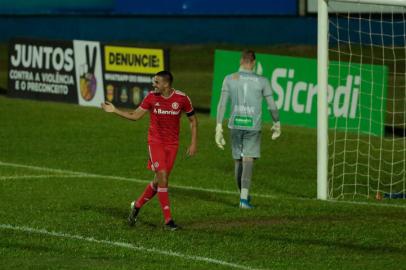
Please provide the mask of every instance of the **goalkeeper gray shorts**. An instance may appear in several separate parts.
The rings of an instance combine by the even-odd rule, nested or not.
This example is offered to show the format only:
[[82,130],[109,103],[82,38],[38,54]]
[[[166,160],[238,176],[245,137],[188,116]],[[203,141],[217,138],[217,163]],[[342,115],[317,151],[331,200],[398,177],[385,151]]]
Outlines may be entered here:
[[230,129],[231,139],[232,153],[233,159],[241,159],[242,157],[246,157],[259,158],[260,156],[261,131],[253,131],[234,129]]

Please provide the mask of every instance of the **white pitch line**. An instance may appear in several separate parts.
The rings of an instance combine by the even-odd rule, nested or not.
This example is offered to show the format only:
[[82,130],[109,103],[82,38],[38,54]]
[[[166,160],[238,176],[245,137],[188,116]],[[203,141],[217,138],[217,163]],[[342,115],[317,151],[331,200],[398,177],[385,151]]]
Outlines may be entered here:
[[120,242],[105,240],[99,240],[92,237],[87,237],[79,235],[74,235],[65,233],[50,231],[43,229],[38,229],[22,226],[23,227],[7,224],[0,224],[0,228],[6,230],[10,230],[30,233],[50,236],[77,240],[94,243],[113,246],[144,252],[167,256],[173,257],[177,257],[182,259],[187,260],[202,262],[224,266],[237,269],[250,270],[262,270],[256,268],[228,262],[216,259],[200,256],[196,256],[188,255],[177,252],[171,251],[167,251],[154,248],[148,248],[141,246],[137,246],[130,243]]
[[[93,174],[82,172],[58,169],[54,169],[50,168],[27,165],[11,163],[4,162],[0,161],[0,166],[18,167],[19,168],[31,169],[39,171],[54,172],[72,174],[72,176],[76,176],[94,178],[101,178],[122,181],[136,182],[137,183],[146,184],[152,182],[149,180],[145,180],[134,178],[130,178],[124,177],[103,175]],[[224,190],[212,189],[197,187],[178,185],[171,185],[171,188],[176,188],[188,190],[193,190],[197,191],[210,192],[224,194],[238,195],[239,193],[235,191]],[[257,197],[270,198],[278,198],[277,196],[266,194],[253,194],[252,195]]]
[[[66,173],[75,176],[83,178],[99,178],[115,180],[132,182],[144,184],[152,182],[149,180],[144,180],[140,179],[123,177],[93,174],[82,172],[72,171],[68,170],[54,169],[50,168],[19,164],[11,163],[4,162],[0,161],[0,166],[5,166],[23,168],[51,172]],[[368,202],[346,201],[330,200],[322,201],[319,202],[334,203],[340,203],[367,206],[396,207],[394,208],[406,208],[406,205],[396,204],[380,203]],[[171,188],[175,188],[187,190],[191,190],[224,194],[234,195],[238,195],[239,193],[235,191],[226,190],[212,189],[200,187],[187,186],[179,185],[171,185]],[[257,197],[273,199],[297,200],[312,201],[319,201],[311,198],[291,197],[284,196],[284,197],[267,194],[261,194],[253,193],[250,195]]]
[[8,176],[0,177],[0,181],[3,180],[9,180],[28,179],[37,179],[56,178],[88,178],[88,176],[84,175],[76,174],[78,175],[28,175],[12,176]]
[[43,167],[34,166],[19,164],[13,163],[9,163],[0,161],[0,166],[4,166],[22,168],[35,170],[44,171],[59,173],[65,174],[63,173],[76,174],[84,174],[82,173],[75,172],[73,171],[65,170],[55,169]]
[[58,169],[51,169],[53,168],[34,166],[21,164],[11,163],[4,162],[0,161],[0,166],[16,167],[19,168],[30,169],[39,171],[52,172],[63,174],[80,175],[80,177],[98,178],[113,179],[111,180],[129,181],[139,183],[148,183],[151,181],[132,178],[121,177],[115,176],[109,176],[103,175],[93,174],[82,172],[66,170]]
[[392,204],[376,202],[369,202],[351,201],[347,201],[331,200],[326,201],[330,203],[348,204],[354,204],[368,206],[382,206],[387,207],[402,208],[406,208],[406,203],[405,205],[397,204]]

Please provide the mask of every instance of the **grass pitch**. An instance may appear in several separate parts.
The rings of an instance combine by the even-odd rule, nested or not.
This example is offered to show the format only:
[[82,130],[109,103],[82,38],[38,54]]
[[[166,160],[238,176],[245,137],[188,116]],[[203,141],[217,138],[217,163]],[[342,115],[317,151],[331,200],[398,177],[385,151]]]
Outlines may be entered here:
[[263,131],[262,158],[255,163],[252,188],[254,209],[246,211],[238,209],[238,197],[233,178],[233,165],[228,138],[225,152],[216,148],[214,141],[214,120],[203,114],[199,114],[199,153],[193,159],[183,156],[189,141],[187,120],[183,119],[179,154],[170,181],[170,197],[174,219],[183,228],[175,233],[163,230],[163,219],[156,197],[140,211],[139,223],[132,229],[125,224],[130,202],[136,198],[152,178],[152,173],[146,169],[147,153],[146,142],[148,118],[134,123],[103,112],[99,109],[73,105],[10,99],[0,95],[0,264],[2,269],[305,269],[379,269],[402,268],[406,263],[406,208],[401,205],[392,205],[393,201],[327,202],[313,200],[316,196],[316,130],[284,126],[282,136],[278,141],[270,140],[269,124],[265,124]]

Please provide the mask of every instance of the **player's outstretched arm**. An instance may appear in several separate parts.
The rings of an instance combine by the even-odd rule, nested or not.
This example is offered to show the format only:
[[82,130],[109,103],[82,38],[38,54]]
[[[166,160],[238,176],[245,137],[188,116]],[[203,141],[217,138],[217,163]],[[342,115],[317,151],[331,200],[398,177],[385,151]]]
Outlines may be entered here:
[[187,155],[192,156],[196,154],[197,150],[197,128],[198,124],[196,115],[193,115],[188,117],[190,123],[191,133],[191,141],[190,145],[187,150]]
[[101,104],[102,108],[105,112],[114,113],[124,118],[135,121],[140,119],[145,115],[147,111],[139,107],[135,110],[131,112],[122,111],[118,109],[111,103],[106,101],[107,102],[105,102]]

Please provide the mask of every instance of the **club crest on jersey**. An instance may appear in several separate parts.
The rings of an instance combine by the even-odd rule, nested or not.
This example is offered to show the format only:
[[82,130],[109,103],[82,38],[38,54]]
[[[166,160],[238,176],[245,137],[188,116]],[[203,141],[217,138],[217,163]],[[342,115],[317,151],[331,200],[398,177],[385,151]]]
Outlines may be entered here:
[[179,108],[179,103],[175,102],[172,103],[172,108],[175,110]]

